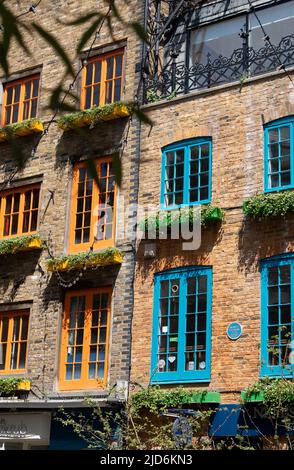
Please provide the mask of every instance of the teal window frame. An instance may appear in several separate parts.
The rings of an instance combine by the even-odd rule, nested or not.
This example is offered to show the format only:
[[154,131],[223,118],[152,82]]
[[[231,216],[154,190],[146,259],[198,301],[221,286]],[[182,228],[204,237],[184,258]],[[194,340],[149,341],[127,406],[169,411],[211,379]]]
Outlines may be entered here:
[[[279,354],[279,364],[273,365],[269,364],[269,353],[268,349],[269,333],[270,326],[278,326],[279,330],[279,334],[278,343],[280,348],[282,344],[281,342],[283,329],[280,329],[282,325],[290,325],[291,333],[291,340],[294,341],[294,253],[287,253],[262,260],[260,264],[261,284],[261,358],[260,377],[268,376],[273,377],[293,377],[294,373],[294,364],[281,365],[281,356]],[[279,277],[277,282],[278,290],[278,299],[276,304],[269,303],[269,288],[274,285],[269,282],[269,269],[272,268],[286,266],[290,266],[290,323],[281,320],[282,316],[282,307],[288,307],[289,303],[283,303],[281,300],[281,286],[289,285],[281,282],[281,274],[279,269]],[[279,318],[278,323],[269,321],[269,308],[276,308],[278,313]],[[291,348],[289,348],[289,353],[291,353]]]
[[[162,148],[162,161],[161,184],[160,209],[164,210],[171,210],[194,205],[207,204],[211,201],[212,181],[212,137],[204,137],[202,138],[188,139],[168,145]],[[165,197],[166,166],[167,154],[169,152],[177,151],[178,150],[184,150],[184,169],[183,192],[183,204],[166,204]],[[193,177],[190,172],[190,148],[198,146],[204,145],[209,144],[209,152],[208,159],[209,161],[208,170],[202,172],[198,170],[197,175],[199,184],[201,173],[208,173],[208,196],[207,198],[191,202],[189,200],[189,196],[191,187],[190,182],[190,177]],[[194,175],[196,178],[196,173]],[[175,180],[174,176],[173,180]]]
[[[291,116],[274,121],[264,126],[264,192],[267,193],[290,189],[294,188],[294,116]],[[286,185],[279,184],[279,186],[271,187],[270,183],[269,160],[270,162],[269,153],[269,131],[276,129],[280,132],[279,129],[288,125],[290,129],[290,183]],[[281,175],[281,170],[280,145],[279,146],[279,172],[276,174]],[[281,140],[276,143],[280,144]]]
[[[212,311],[212,266],[191,267],[179,268],[168,270],[155,274],[154,281],[154,296],[152,333],[151,369],[150,374],[151,378],[150,380],[152,384],[176,383],[209,382],[211,377],[211,333]],[[186,344],[185,340],[187,315],[187,297],[188,291],[187,287],[189,277],[207,276],[206,289],[206,321],[205,368],[201,370],[185,370],[185,364]],[[179,279],[179,286],[180,290],[179,301],[178,334],[178,345],[177,352],[178,358],[176,371],[169,371],[159,372],[158,367],[159,346],[160,322],[160,286],[161,281],[170,280]],[[195,355],[196,348],[192,351]],[[199,313],[197,307],[197,315]]]

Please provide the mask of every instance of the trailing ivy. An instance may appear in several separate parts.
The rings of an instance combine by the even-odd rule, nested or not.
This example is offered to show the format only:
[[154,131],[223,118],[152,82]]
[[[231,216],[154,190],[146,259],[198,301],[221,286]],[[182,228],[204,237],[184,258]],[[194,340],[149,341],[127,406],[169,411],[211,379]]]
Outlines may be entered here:
[[210,204],[201,206],[201,212],[194,208],[185,208],[178,210],[166,211],[162,211],[150,216],[139,222],[139,228],[143,231],[156,231],[157,234],[164,230],[169,230],[177,224],[186,224],[187,222],[191,225],[196,222],[201,218],[201,225],[204,227],[214,223],[219,223],[224,220],[225,212],[220,208]]
[[29,236],[24,236],[16,237],[0,240],[0,255],[3,255],[14,254],[18,252],[28,248],[30,243],[36,241],[40,242],[40,246],[34,247],[32,248],[42,248],[42,242],[39,235],[27,235]]
[[262,194],[254,196],[244,202],[243,207],[243,211],[246,216],[253,219],[264,219],[269,217],[282,216],[289,212],[294,211],[294,192],[287,191],[279,193],[275,194]]
[[73,270],[82,267],[101,266],[114,263],[116,259],[121,261],[123,254],[120,249],[114,248],[108,248],[99,252],[81,253],[75,255],[71,255],[53,258],[47,260],[47,268],[52,271],[55,270]]
[[21,382],[31,380],[27,378],[6,377],[8,378],[0,378],[0,396],[14,396],[17,390],[18,390],[18,386]]
[[61,116],[57,121],[58,126],[63,129],[73,129],[78,126],[77,123],[79,121],[85,120],[88,125],[95,125],[98,121],[103,121],[105,117],[109,116],[114,113],[116,109],[127,109],[128,113],[132,113],[133,105],[129,103],[116,102],[111,104],[107,104],[103,106],[98,107],[96,106],[90,109],[79,111]]

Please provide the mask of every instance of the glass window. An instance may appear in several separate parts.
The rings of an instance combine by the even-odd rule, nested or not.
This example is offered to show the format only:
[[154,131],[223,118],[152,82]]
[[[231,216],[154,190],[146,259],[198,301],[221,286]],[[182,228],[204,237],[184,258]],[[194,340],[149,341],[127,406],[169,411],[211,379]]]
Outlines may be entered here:
[[261,355],[261,375],[280,376],[286,376],[293,375],[294,370],[293,349],[293,342],[292,342],[294,330],[293,301],[294,263],[293,253],[279,258],[264,260],[261,266],[261,287],[262,309],[262,332]]
[[17,122],[36,117],[37,113],[38,100],[39,96],[39,76],[34,76],[17,81],[9,82],[4,85],[4,100],[2,120],[3,125],[11,124]]
[[89,249],[93,245],[98,248],[110,246],[114,243],[115,225],[116,195],[116,187],[111,158],[103,158],[96,161],[97,172],[99,179],[99,190],[86,167],[85,163],[79,163],[74,168],[73,181],[71,221],[70,244],[70,251],[75,252]]
[[29,311],[25,310],[24,311],[0,313],[0,373],[7,373],[25,371],[26,367],[29,320]]
[[179,382],[203,380],[209,380],[210,376],[211,309],[212,293],[211,283],[212,279],[212,272],[210,267],[199,267],[174,270],[156,275],[154,288],[155,304],[153,323],[152,361],[151,382]]
[[121,101],[123,80],[123,49],[111,53],[102,55],[90,60],[87,65],[83,70],[82,103],[82,108],[87,109],[96,106],[102,106],[106,104]]
[[294,179],[293,170],[293,153],[294,123],[294,118],[290,118],[286,119],[283,119],[274,123],[270,124],[265,127],[265,190],[270,191],[290,188],[293,187]]
[[[278,46],[281,40],[281,38],[289,35],[293,35],[294,25],[294,14],[293,16],[294,1],[291,1],[268,8],[256,11],[258,17],[267,34],[270,38],[272,44]],[[249,27],[250,31],[249,40],[249,45],[256,50],[260,49],[265,46],[264,34],[258,21],[255,15],[252,12],[249,16]]]
[[19,188],[3,192],[1,195],[0,218],[0,237],[11,237],[32,234],[37,232],[39,211],[40,185],[35,185],[33,186],[28,186],[24,188]]
[[210,139],[197,139],[194,141],[189,141],[184,143],[174,144],[165,148],[163,152],[163,166],[162,189],[161,202],[163,207],[167,208],[178,207],[183,205],[187,205],[205,203],[209,202],[211,195],[211,150],[212,144]]
[[84,292],[71,292],[66,295],[65,302],[65,310],[62,337],[61,355],[60,376],[60,388],[63,390],[96,388],[105,386],[107,377],[107,365],[111,291],[110,287],[101,289],[90,289]]
[[192,31],[191,34],[190,65],[197,63],[206,64],[209,56],[211,60],[215,60],[221,56],[229,58],[233,53],[235,49],[242,48],[242,40],[239,35],[242,27],[243,29],[246,22],[245,16],[236,18],[209,25]]

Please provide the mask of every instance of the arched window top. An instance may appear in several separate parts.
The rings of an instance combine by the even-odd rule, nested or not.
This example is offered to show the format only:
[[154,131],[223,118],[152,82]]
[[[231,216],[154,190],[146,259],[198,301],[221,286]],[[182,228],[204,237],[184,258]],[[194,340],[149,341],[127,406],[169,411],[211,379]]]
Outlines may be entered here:
[[161,208],[169,210],[185,206],[209,203],[211,198],[211,181],[212,159],[212,137],[201,137],[193,139],[187,139],[169,144],[162,149],[162,173],[161,196]]
[[294,115],[289,115],[291,116],[285,116],[281,118],[275,119],[264,124],[264,129],[281,126],[285,124],[294,123]]
[[212,137],[210,136],[200,136],[202,137],[189,138],[178,141],[172,142],[162,147],[162,151],[165,151],[180,147],[184,147],[193,144],[199,144],[207,142],[212,142]]
[[294,187],[294,161],[293,163],[294,153],[293,147],[294,143],[294,116],[289,116],[287,117],[273,121],[265,125],[264,130],[264,155],[265,159],[264,168],[264,186],[265,192],[271,192],[281,190],[289,189]]

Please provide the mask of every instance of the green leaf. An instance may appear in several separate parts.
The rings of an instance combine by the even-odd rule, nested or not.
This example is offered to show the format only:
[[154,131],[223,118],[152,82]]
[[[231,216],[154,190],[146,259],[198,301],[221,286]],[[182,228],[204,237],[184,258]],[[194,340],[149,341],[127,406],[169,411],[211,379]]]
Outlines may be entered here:
[[7,76],[9,73],[9,67],[7,57],[9,51],[9,47],[13,38],[15,38],[18,43],[25,52],[29,55],[31,55],[30,51],[24,42],[22,34],[19,27],[21,24],[10,10],[1,1],[0,6],[0,15],[1,19],[0,22],[3,26],[4,31],[3,34],[3,39],[0,45],[0,62],[1,66],[6,74]]
[[74,71],[70,60],[62,45],[61,45],[53,35],[44,29],[39,25],[37,23],[33,23],[32,25],[33,27],[44,40],[52,47],[62,60],[63,62],[67,68],[67,72],[73,77],[74,77]]
[[77,52],[79,53],[81,52],[88,41],[93,35],[96,31],[101,23],[102,19],[101,15],[83,34],[81,38],[77,48]]
[[137,35],[143,42],[148,43],[149,41],[148,36],[145,30],[141,24],[137,22],[131,22],[130,25]]
[[91,19],[98,16],[102,16],[99,13],[95,12],[96,13],[91,13],[81,17],[77,18],[77,19],[70,22],[63,22],[60,20],[58,20],[59,23],[63,25],[70,26],[74,26],[83,24],[87,22]]
[[[64,94],[67,93],[69,97],[73,98],[76,102],[78,101],[78,97],[72,93],[67,90],[63,90],[62,84],[59,84],[53,91],[50,97],[50,101],[48,107],[49,109],[63,111],[68,112],[72,112],[76,111],[76,107],[67,103],[62,101]],[[60,96],[63,95],[62,97]]]
[[140,108],[136,107],[134,107],[133,112],[138,118],[140,121],[150,126],[151,127],[153,127],[153,122]]

